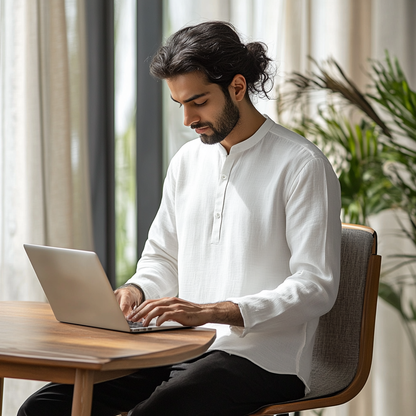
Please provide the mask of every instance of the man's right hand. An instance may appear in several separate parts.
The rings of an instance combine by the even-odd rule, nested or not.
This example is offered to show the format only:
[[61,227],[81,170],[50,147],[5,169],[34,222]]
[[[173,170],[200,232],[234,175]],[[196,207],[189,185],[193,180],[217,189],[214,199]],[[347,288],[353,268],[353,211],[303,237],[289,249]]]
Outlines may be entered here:
[[144,301],[142,293],[140,289],[132,285],[128,286],[121,287],[114,292],[117,300],[123,313],[126,317],[132,312],[134,308],[138,306]]

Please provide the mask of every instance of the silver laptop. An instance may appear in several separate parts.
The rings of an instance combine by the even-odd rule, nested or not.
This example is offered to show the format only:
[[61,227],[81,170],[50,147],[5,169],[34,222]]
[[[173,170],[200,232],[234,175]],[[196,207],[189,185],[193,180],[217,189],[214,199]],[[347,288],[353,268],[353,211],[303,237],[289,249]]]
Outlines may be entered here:
[[108,279],[97,255],[93,252],[36,245],[24,244],[26,252],[48,300],[55,316],[58,321],[68,323],[134,333],[184,328],[186,327],[176,322],[166,322],[160,326],[151,323],[148,327],[144,327],[139,323],[129,323],[126,319],[120,308]]

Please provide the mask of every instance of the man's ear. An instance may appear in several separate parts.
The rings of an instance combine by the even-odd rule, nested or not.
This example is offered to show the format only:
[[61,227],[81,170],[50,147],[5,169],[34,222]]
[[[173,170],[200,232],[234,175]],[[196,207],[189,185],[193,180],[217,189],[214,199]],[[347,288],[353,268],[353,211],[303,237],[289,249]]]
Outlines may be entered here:
[[239,101],[243,100],[246,94],[247,89],[247,85],[246,80],[244,76],[240,74],[236,74],[230,84],[229,89],[230,95],[235,98],[235,100]]

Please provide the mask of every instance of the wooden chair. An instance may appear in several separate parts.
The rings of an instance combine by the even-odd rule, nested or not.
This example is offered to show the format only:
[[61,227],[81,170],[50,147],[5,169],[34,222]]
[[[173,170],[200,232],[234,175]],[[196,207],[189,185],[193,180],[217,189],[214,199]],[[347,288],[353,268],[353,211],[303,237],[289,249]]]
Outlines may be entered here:
[[377,237],[375,231],[371,228],[357,225],[343,224],[341,248],[341,276],[339,292],[335,305],[329,313],[321,317],[316,338],[313,356],[313,365],[311,381],[311,391],[302,399],[296,401],[270,405],[263,407],[251,416],[270,415],[281,415],[309,409],[314,409],[339,405],[349,401],[359,393],[367,381],[371,365],[372,357],[376,308],[381,262],[381,258],[377,253]]

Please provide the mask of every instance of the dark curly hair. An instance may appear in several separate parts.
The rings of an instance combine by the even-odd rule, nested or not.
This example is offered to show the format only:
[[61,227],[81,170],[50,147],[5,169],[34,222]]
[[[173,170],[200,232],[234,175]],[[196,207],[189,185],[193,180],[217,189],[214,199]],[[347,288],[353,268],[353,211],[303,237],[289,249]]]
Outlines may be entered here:
[[273,83],[274,69],[271,64],[271,60],[267,55],[267,46],[261,42],[242,43],[233,25],[227,22],[211,21],[192,26],[186,27],[173,34],[159,50],[153,58],[150,65],[150,71],[153,76],[160,79],[168,79],[175,76],[196,71],[200,71],[206,75],[208,82],[218,84],[225,92],[236,74],[241,74],[246,78],[248,94],[268,97],[268,93],[273,89]]

